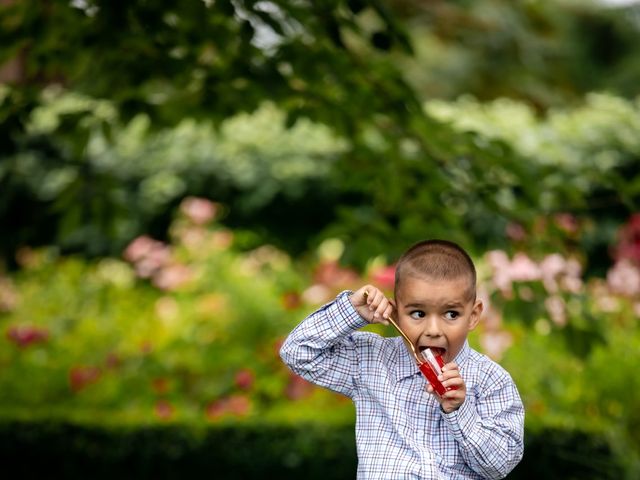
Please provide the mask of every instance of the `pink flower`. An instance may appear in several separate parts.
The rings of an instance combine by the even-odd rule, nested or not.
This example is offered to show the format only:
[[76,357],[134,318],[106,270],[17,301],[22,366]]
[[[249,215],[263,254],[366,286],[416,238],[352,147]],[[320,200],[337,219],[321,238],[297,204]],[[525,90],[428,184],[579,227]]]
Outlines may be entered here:
[[505,232],[507,237],[513,241],[521,241],[526,239],[526,232],[524,228],[520,224],[514,223],[509,223],[506,227]]
[[226,413],[227,409],[227,403],[226,399],[220,399],[210,403],[205,410],[205,415],[211,420],[217,420],[222,417]]
[[300,307],[302,302],[300,294],[294,291],[290,291],[283,294],[281,298],[281,302],[283,306],[286,310],[294,310]]
[[314,274],[314,279],[316,282],[331,288],[344,288],[350,285],[358,279],[358,275],[354,270],[341,267],[336,261],[331,260],[327,261],[324,261],[318,265]]
[[493,276],[492,280],[497,289],[500,290],[505,297],[510,297],[512,290],[512,283],[510,275],[510,261],[507,254],[503,251],[499,250],[488,251],[486,255],[487,260],[493,272]]
[[640,266],[640,213],[636,213],[631,216],[627,224],[622,227],[618,233],[619,241],[614,250],[614,258],[616,261],[625,260],[632,262],[636,265]]
[[556,293],[558,290],[558,286],[557,277],[564,272],[566,264],[564,257],[557,253],[554,253],[546,256],[540,264],[540,268],[543,284],[548,293]]
[[551,296],[546,298],[544,303],[548,313],[551,319],[556,325],[561,326],[566,325],[567,321],[565,302],[561,297],[557,296]]
[[218,210],[218,205],[204,198],[192,197],[187,197],[181,203],[180,208],[183,214],[192,222],[197,225],[202,225],[212,221],[215,217]]
[[612,293],[619,294],[625,296],[632,297],[640,293],[640,271],[630,260],[624,259],[615,263],[613,267],[607,272],[607,283]]
[[239,370],[236,374],[234,382],[239,389],[243,390],[250,390],[253,385],[255,380],[255,376],[252,370],[247,368]]
[[77,392],[98,381],[102,373],[101,369],[99,367],[91,366],[75,366],[70,369],[69,374],[69,383],[72,391]]
[[513,338],[510,333],[503,331],[493,331],[484,333],[480,338],[480,343],[484,351],[487,355],[495,360],[499,360],[507,349],[513,344]]
[[44,342],[49,338],[49,333],[47,329],[28,325],[21,325],[19,326],[13,326],[8,329],[6,333],[7,339],[21,348],[25,348],[31,345]]
[[150,278],[161,268],[169,262],[171,257],[171,251],[169,247],[163,243],[146,236],[140,236],[135,239],[128,245],[123,253],[124,258],[128,261],[134,264],[136,274],[141,278]]
[[330,289],[324,285],[315,284],[311,286],[304,291],[302,295],[302,298],[307,304],[318,305],[322,304],[328,301],[332,297],[332,293]]
[[377,269],[371,274],[372,282],[376,285],[382,290],[393,291],[395,284],[395,272],[396,268],[394,264],[390,266],[382,267]]
[[514,255],[514,257],[509,268],[510,278],[514,281],[533,281],[541,279],[541,271],[537,264],[530,259],[525,253],[519,252]]
[[556,224],[559,228],[567,233],[572,234],[578,232],[578,222],[575,216],[571,214],[567,213],[560,213],[555,215],[554,220]]
[[175,264],[173,265],[167,266],[159,270],[154,274],[152,282],[154,285],[162,290],[169,291],[177,290],[180,287],[192,279],[192,272],[187,266],[179,264]]
[[163,420],[167,420],[171,418],[174,414],[175,410],[172,404],[165,400],[158,400],[155,405],[154,411],[157,417]]
[[291,373],[288,384],[285,391],[285,395],[292,400],[297,400],[305,397],[311,394],[313,390],[313,385],[301,377],[295,374]]
[[232,415],[240,417],[248,415],[251,409],[251,401],[245,394],[239,394],[221,398],[207,405],[205,410],[205,414],[209,420],[215,421],[227,415]]
[[136,262],[140,260],[149,254],[154,247],[157,241],[148,236],[144,235],[136,238],[127,246],[123,254],[124,258],[130,262]]
[[245,416],[249,414],[251,407],[251,402],[247,396],[242,394],[232,395],[227,399],[227,410],[232,414],[238,416]]
[[0,312],[9,312],[13,310],[17,305],[19,299],[18,294],[10,279],[0,276]]

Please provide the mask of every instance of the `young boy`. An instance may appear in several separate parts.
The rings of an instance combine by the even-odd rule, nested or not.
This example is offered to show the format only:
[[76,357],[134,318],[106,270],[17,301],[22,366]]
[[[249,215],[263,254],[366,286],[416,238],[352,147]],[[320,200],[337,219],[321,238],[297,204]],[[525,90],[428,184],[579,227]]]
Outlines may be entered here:
[[[281,357],[294,372],[312,382],[350,397],[355,403],[357,415],[356,434],[359,479],[496,479],[505,477],[522,458],[524,409],[514,382],[505,370],[487,357],[471,349],[467,341],[468,332],[476,327],[483,309],[482,302],[476,298],[476,271],[470,256],[455,243],[439,240],[429,240],[414,245],[399,260],[396,268],[394,301],[387,299],[380,290],[368,284],[353,292],[343,292],[333,301],[312,314],[293,330],[281,348]],[[445,387],[454,387],[440,397],[422,375],[406,341],[401,337],[386,338],[372,333],[355,331],[369,323],[388,323],[389,316],[393,317],[417,349],[421,351],[429,347],[441,354],[445,363],[440,380]]]

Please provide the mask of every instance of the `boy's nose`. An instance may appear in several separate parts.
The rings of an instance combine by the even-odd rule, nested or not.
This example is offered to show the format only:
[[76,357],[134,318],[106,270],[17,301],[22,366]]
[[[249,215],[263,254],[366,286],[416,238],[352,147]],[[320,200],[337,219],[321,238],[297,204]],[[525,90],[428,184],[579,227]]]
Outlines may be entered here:
[[441,336],[442,332],[441,333],[440,323],[437,318],[438,317],[430,316],[426,320],[423,333],[429,337],[436,337]]

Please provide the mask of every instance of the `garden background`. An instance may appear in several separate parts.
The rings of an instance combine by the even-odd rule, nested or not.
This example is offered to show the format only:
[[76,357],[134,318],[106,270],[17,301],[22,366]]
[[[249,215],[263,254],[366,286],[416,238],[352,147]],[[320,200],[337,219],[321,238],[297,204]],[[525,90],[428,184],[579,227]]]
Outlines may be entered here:
[[[172,5],[156,0],[82,0],[51,2],[3,0],[0,5],[0,449],[3,471],[26,477],[45,475],[51,478],[256,478],[353,478],[355,473],[354,412],[349,400],[312,386],[288,371],[276,354],[285,334],[306,315],[342,291],[370,282],[390,290],[394,260],[411,242],[430,237],[450,238],[467,246],[477,263],[486,314],[470,342],[512,372],[527,409],[525,459],[508,478],[638,478],[640,471],[640,378],[637,374],[640,327],[640,3],[581,0],[461,0],[185,1]],[[382,326],[370,327],[382,335],[394,335]]]

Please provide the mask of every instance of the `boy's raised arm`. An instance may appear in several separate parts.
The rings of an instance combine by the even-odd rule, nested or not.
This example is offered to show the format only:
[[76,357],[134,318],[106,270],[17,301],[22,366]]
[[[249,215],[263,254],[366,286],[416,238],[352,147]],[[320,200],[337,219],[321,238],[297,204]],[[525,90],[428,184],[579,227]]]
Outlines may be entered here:
[[287,337],[280,350],[280,356],[293,372],[311,382],[346,395],[350,397],[357,379],[359,362],[355,341],[351,334],[358,329],[366,325],[367,321],[360,316],[349,300],[350,292],[343,292],[332,302],[324,306],[303,320]]

